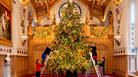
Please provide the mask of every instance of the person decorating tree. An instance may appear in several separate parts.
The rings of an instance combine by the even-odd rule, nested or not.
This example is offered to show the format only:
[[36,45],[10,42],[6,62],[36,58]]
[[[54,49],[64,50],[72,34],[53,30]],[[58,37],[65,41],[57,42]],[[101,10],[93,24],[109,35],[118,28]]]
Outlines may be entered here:
[[40,70],[42,66],[43,68],[44,64],[41,64],[40,60],[38,58],[36,61],[36,77],[40,77]]
[[99,65],[101,69],[103,75],[105,75],[105,57],[102,57],[102,60],[100,64]]
[[94,60],[96,65],[97,65],[97,57],[96,46],[94,42],[91,47],[90,45],[89,47],[93,49],[91,50],[92,56]]
[[44,64],[44,62],[47,57],[50,53],[50,52],[54,50],[51,50],[48,46],[44,51],[42,55],[42,64]]

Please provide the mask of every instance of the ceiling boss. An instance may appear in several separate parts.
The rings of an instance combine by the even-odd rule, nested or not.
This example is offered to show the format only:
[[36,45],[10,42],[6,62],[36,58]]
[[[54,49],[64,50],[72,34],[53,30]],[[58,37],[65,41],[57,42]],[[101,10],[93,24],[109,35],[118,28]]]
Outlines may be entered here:
[[27,3],[31,0],[21,0],[19,1],[23,4],[21,5],[27,5]]
[[74,1],[70,0],[68,1],[71,3]]
[[121,0],[115,0],[113,1],[117,4],[115,5],[118,5],[123,1]]

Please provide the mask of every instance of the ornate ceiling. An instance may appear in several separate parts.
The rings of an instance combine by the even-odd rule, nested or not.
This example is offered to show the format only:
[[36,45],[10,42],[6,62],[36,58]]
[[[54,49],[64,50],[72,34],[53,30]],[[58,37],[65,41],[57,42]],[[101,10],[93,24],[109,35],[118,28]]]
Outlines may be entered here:
[[109,2],[110,1],[112,0],[80,0],[81,2],[85,4],[85,5],[89,7],[90,12],[91,16],[95,16],[99,18],[99,17],[104,15],[105,8],[106,8]]
[[[104,15],[105,8],[106,8],[109,2],[110,1],[112,0],[80,0],[78,1],[82,2],[86,7],[87,5],[90,11],[91,17],[94,16],[98,17],[98,18]],[[38,19],[38,17],[42,17],[48,15],[49,15],[49,11],[53,5],[57,3],[57,2],[61,0],[31,0],[31,2],[33,6],[36,11],[36,15]]]
[[60,1],[58,0],[31,0],[31,2],[36,12],[36,16],[39,17],[47,16],[49,13],[49,11],[54,4],[56,4],[56,2]]

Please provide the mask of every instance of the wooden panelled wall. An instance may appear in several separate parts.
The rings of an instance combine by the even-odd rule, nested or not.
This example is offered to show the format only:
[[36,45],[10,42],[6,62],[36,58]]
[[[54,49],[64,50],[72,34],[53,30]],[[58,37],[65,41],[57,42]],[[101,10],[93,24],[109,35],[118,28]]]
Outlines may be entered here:
[[29,71],[30,69],[29,74],[35,74],[35,70],[36,66],[35,68],[36,60],[37,59],[42,60],[41,57],[43,52],[46,47],[46,45],[44,46],[40,46],[42,45],[38,46],[40,45],[36,46],[32,45],[35,43],[32,43],[36,41],[32,41],[30,42],[31,44],[29,48]]
[[21,77],[28,74],[29,70],[28,66],[29,68],[29,61],[27,55],[26,57],[22,56],[13,56],[12,61],[13,59],[12,64],[12,74],[13,76],[11,77]]
[[0,77],[5,77],[3,76],[4,74],[4,68],[3,70],[4,66],[4,56],[0,56],[0,68],[1,66],[0,73]]
[[128,68],[128,57],[129,56],[125,55],[120,56],[122,55],[118,56],[114,56],[113,58],[114,62],[114,74],[115,74],[120,77],[128,77],[128,70],[127,72]]
[[[29,65],[28,61],[28,57],[26,56],[27,57],[23,56],[11,56],[11,76],[14,77],[21,77],[28,74],[29,71],[27,70],[29,70],[28,65]],[[0,59],[0,68],[1,66],[0,73],[0,77],[4,77],[4,60],[6,56],[2,56],[1,54]]]
[[113,42],[112,38],[102,39],[95,39],[97,38],[94,39],[90,38],[92,39],[87,39],[87,41],[96,43],[98,56],[98,60],[101,61],[102,57],[105,57],[106,62],[105,65],[105,69],[107,74],[112,74],[114,60],[113,59]]
[[42,49],[38,49],[40,50],[36,49],[34,50],[33,48],[33,51],[29,54],[31,54],[29,57],[29,62],[30,72],[29,73],[31,74],[35,74],[35,67],[36,69],[35,65],[36,63],[36,59],[42,60],[41,57],[44,50]]

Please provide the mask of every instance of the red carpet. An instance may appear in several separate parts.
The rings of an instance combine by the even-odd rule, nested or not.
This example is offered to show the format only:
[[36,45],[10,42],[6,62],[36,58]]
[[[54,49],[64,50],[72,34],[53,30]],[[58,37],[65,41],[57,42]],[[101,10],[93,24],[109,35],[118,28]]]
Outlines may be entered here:
[[[42,76],[40,77],[56,77],[56,76],[48,75],[44,75]],[[110,75],[106,75],[103,77],[116,77],[118,76]],[[35,77],[35,75],[25,75],[27,76],[23,76],[26,77]],[[99,76],[93,75],[88,75],[88,77],[97,77]],[[78,77],[85,77],[85,75],[79,74]],[[58,76],[59,77],[66,77],[64,76]]]

